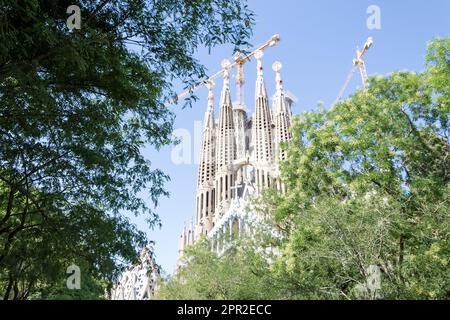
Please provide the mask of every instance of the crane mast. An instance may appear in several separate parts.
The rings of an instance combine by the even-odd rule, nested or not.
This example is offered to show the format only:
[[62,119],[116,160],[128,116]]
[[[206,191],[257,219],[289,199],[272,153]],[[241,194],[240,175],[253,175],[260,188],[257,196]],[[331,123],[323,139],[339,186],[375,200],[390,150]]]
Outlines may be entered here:
[[364,88],[368,87],[367,86],[367,80],[368,78],[364,60],[363,59],[364,56],[373,43],[373,41],[372,37],[369,37],[364,45],[363,49],[361,52],[358,48],[357,51],[357,57],[353,62],[354,66],[358,66],[358,67],[360,71],[362,83]]
[[[238,96],[238,101],[239,105],[244,106],[243,88],[244,80],[243,65],[248,61],[252,59],[256,54],[258,52],[264,51],[266,49],[274,46],[281,40],[279,35],[275,34],[268,40],[264,43],[259,46],[251,52],[247,54],[241,52],[236,55],[233,63],[226,63],[228,60],[223,61],[226,62],[222,64],[222,69],[211,76],[209,78],[194,85],[177,95],[177,101],[178,101],[191,94],[200,88],[210,83],[214,83],[214,79],[215,80],[223,75],[226,69],[229,69],[237,67],[237,74],[236,81]],[[175,103],[175,100],[166,104],[166,108],[167,107]]]
[[338,103],[341,99],[353,76],[358,67],[360,74],[363,87],[365,89],[367,88],[367,84],[368,78],[366,67],[363,58],[367,52],[371,47],[373,45],[373,41],[372,37],[369,37],[364,45],[362,50],[357,49],[356,53],[356,57],[353,61],[353,65],[351,70],[345,81],[344,85],[341,89],[334,103],[334,104]]

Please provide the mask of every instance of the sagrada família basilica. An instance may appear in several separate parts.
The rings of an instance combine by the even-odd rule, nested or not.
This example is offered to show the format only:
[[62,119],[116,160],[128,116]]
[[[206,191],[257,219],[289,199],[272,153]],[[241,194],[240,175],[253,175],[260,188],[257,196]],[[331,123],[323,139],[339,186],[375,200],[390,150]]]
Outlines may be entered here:
[[[273,66],[276,87],[274,96],[270,99],[266,87],[263,69],[262,52],[257,52],[255,56],[257,60],[257,74],[253,114],[249,115],[242,99],[238,96],[238,102],[232,103],[230,88],[230,78],[227,61],[224,62],[223,83],[219,104],[219,119],[214,116],[215,102],[213,92],[213,83],[208,83],[209,94],[204,120],[197,187],[195,221],[182,231],[179,242],[179,261],[187,245],[192,245],[203,236],[213,239],[222,239],[230,235],[243,233],[245,228],[244,217],[246,203],[248,196],[258,194],[264,187],[273,187],[284,192],[284,186],[279,177],[279,162],[286,158],[286,154],[281,145],[291,139],[290,130],[292,115],[292,106],[295,100],[291,93],[285,92],[281,75],[281,63],[275,62]],[[238,68],[236,79],[238,93],[242,90],[243,75]],[[213,249],[220,253],[227,245],[222,241],[215,241]]]

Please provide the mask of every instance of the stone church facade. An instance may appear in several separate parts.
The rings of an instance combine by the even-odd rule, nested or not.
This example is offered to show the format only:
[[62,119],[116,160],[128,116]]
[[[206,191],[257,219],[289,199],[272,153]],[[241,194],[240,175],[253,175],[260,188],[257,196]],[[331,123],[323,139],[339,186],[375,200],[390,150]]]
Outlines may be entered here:
[[[279,163],[286,158],[285,151],[281,151],[281,144],[291,139],[290,130],[292,115],[292,108],[295,98],[284,90],[281,74],[281,63],[275,62],[272,67],[275,72],[275,93],[270,100],[265,84],[262,60],[262,52],[256,55],[257,63],[257,74],[253,114],[249,115],[243,102],[239,101],[233,104],[231,99],[229,70],[225,67],[222,89],[219,104],[219,117],[215,120],[214,107],[213,83],[208,84],[208,101],[204,119],[197,187],[195,220],[189,226],[184,228],[179,240],[179,258],[181,258],[186,247],[193,244],[203,236],[216,239],[221,235],[233,235],[233,233],[242,233],[245,228],[243,217],[247,196],[251,194],[258,194],[263,188],[272,187],[284,192],[284,187],[279,178]],[[216,249],[220,252],[224,247],[219,241]],[[237,77],[237,82],[243,80]]]

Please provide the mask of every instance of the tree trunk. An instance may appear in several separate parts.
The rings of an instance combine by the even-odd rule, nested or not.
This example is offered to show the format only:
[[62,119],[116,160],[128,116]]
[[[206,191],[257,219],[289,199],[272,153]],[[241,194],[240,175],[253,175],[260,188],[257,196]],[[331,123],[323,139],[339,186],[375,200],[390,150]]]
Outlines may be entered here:
[[[16,193],[15,189],[11,187],[8,198],[8,201],[5,215],[1,221],[0,222],[0,227],[1,227],[7,222],[10,217],[11,216],[14,202],[15,193]],[[0,230],[0,235],[5,229],[7,228],[3,228],[1,229]]]
[[13,281],[11,275],[9,275],[8,285],[7,285],[4,295],[3,300],[9,300],[9,298],[13,284]]
[[402,270],[402,266],[404,259],[404,251],[405,239],[403,235],[401,235],[399,241],[399,259],[398,263],[399,263],[398,267],[399,273],[399,278],[402,283],[403,281]]

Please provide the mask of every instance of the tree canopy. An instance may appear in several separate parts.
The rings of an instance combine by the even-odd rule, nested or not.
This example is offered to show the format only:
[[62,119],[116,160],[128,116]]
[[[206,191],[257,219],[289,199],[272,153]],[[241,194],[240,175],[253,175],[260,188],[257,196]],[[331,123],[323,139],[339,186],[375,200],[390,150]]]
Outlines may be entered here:
[[193,56],[199,46],[211,48],[221,43],[233,43],[237,49],[247,45],[246,39],[250,35],[253,18],[244,1],[234,0],[150,0],[87,0],[81,2],[81,29],[68,30],[66,9],[74,2],[66,0],[0,0],[0,291],[5,299],[48,298],[53,295],[70,297],[74,293],[60,293],[66,278],[66,268],[73,263],[80,265],[83,279],[91,279],[92,290],[87,297],[102,297],[105,284],[116,276],[123,262],[131,262],[136,256],[136,249],[148,242],[143,233],[124,217],[123,212],[146,216],[150,228],[160,223],[153,208],[161,196],[167,196],[163,183],[170,178],[142,155],[141,148],[149,145],[157,149],[174,142],[172,135],[174,113],[163,105],[173,97],[172,84],[176,79],[187,86],[204,78],[206,69]]

